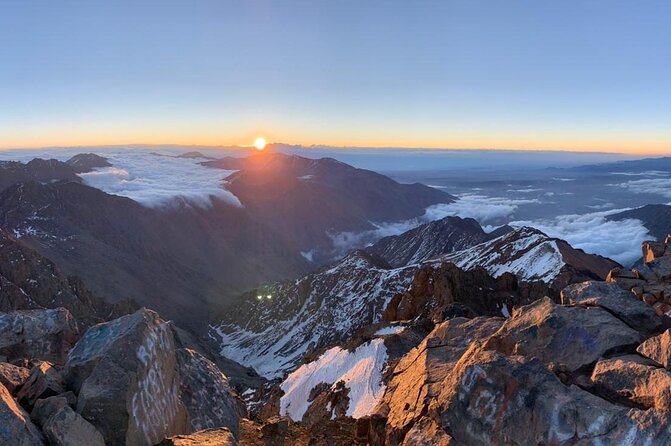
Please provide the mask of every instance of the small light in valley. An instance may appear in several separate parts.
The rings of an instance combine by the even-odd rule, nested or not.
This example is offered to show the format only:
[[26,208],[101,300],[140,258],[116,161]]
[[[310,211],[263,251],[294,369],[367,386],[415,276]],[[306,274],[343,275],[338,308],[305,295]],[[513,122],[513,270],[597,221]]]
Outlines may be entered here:
[[270,299],[268,300],[272,299],[272,297],[270,294],[266,296],[268,298],[266,299]]
[[263,298],[263,296],[262,295],[258,295],[257,298],[258,300],[262,300]]

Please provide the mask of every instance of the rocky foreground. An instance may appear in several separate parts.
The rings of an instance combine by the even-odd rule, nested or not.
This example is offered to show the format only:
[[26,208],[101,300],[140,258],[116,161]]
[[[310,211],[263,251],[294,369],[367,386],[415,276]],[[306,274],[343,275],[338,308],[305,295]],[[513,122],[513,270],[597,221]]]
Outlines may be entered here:
[[[633,270],[613,269],[606,282],[590,281],[568,285],[558,294],[546,286],[520,283],[512,274],[494,279],[483,270],[463,271],[450,264],[417,272],[410,289],[390,299],[382,322],[356,333],[344,344],[309,354],[302,365],[265,388],[266,397],[250,411],[216,364],[192,347],[181,331],[147,308],[91,327],[82,333],[76,318],[64,308],[0,312],[0,444],[23,445],[413,445],[647,445],[671,443],[671,246],[666,243],[645,243],[643,264]],[[512,314],[501,314],[501,299]]]

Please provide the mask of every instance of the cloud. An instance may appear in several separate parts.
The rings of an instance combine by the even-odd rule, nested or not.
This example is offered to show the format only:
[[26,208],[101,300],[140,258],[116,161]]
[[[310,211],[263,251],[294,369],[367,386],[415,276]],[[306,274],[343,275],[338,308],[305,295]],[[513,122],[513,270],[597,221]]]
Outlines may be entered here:
[[613,210],[577,215],[563,215],[549,220],[527,221],[516,221],[508,224],[515,227],[529,226],[539,229],[549,236],[564,239],[576,248],[582,249],[586,252],[601,255],[613,259],[625,266],[629,266],[641,257],[641,242],[652,238],[641,221],[633,219],[614,221],[606,220],[607,216],[623,211],[624,209]]
[[541,202],[537,199],[513,199],[502,197],[488,197],[483,195],[473,194],[463,194],[458,197],[459,199],[453,203],[445,204],[438,204],[427,208],[421,220],[428,221],[440,219],[449,216],[458,216],[464,218],[470,217],[478,220],[481,224],[496,223],[505,218],[509,217],[518,209],[519,205],[528,204],[537,204]]
[[653,178],[651,179],[646,179],[634,180],[621,183],[615,185],[626,189],[632,192],[641,194],[643,193],[660,195],[666,198],[671,198],[671,178]]

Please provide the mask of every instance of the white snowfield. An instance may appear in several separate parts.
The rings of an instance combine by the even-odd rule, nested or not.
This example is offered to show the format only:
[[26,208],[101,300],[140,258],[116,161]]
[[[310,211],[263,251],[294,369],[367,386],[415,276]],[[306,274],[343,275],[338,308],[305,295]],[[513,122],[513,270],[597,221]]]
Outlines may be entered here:
[[355,418],[359,418],[370,414],[384,394],[385,386],[382,381],[382,373],[388,358],[386,348],[382,339],[375,339],[358,347],[352,352],[336,347],[330,349],[323,353],[316,361],[303,365],[289,375],[281,385],[284,394],[280,400],[280,415],[287,415],[295,421],[301,421],[310,404],[308,400],[311,390],[316,386],[323,383],[333,386],[342,380],[348,390],[349,404],[346,415]]
[[478,266],[483,267],[494,277],[498,277],[507,272],[513,273],[523,280],[528,281],[539,280],[549,283],[559,275],[565,263],[556,241],[549,238],[540,232],[532,228],[523,227],[490,241],[475,246],[471,248],[441,257],[440,261],[451,262],[464,269],[471,269]]

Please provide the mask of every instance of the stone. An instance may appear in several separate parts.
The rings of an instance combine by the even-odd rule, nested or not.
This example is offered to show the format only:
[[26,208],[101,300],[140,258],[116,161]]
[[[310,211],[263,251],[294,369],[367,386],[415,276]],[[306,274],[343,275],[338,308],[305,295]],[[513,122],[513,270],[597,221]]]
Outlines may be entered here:
[[18,401],[26,408],[31,408],[38,399],[54,396],[65,392],[64,382],[62,374],[50,362],[44,361],[31,369],[29,378],[21,388],[17,394]]
[[649,263],[655,259],[664,255],[666,248],[666,244],[662,242],[644,241],[642,244],[643,260],[645,263]]
[[187,412],[179,396],[180,378],[172,333],[167,324],[154,311],[143,309],[133,314],[91,327],[70,352],[64,373],[68,387],[78,394],[77,411],[101,433],[108,444],[153,445],[167,437],[190,432]]
[[519,356],[506,356],[498,352],[485,350],[474,344],[442,383],[443,390],[430,409],[430,415],[435,413],[442,427],[458,444],[553,445],[573,445],[670,444],[671,435],[668,431],[669,414],[663,411],[630,409],[610,403],[575,386],[566,386],[537,359],[529,359]]
[[157,445],[159,446],[235,446],[238,444],[232,432],[229,429],[222,427],[199,431],[188,435],[180,435],[167,438]]
[[40,446],[44,445],[44,439],[37,427],[33,425],[27,413],[18,405],[4,386],[0,383],[0,444],[4,445],[21,446]]
[[642,335],[600,307],[564,306],[555,304],[548,297],[516,310],[511,318],[507,319],[499,331],[486,341],[487,348],[509,355],[520,355],[538,358],[556,371],[574,372],[583,367],[594,363],[606,353],[631,349],[642,340]]
[[49,361],[60,366],[64,364],[69,351],[78,338],[78,330],[76,322],[68,310],[61,308],[53,309],[14,311],[6,313],[0,313],[0,354],[4,355],[11,359],[16,358],[28,358]]
[[655,259],[647,264],[651,271],[657,276],[660,281],[666,282],[671,281],[671,256],[664,256],[659,258]]
[[671,370],[671,329],[669,329],[657,336],[652,337],[641,343],[637,349],[637,352],[663,366],[667,369]]
[[0,384],[4,385],[7,390],[13,395],[14,395],[20,386],[24,384],[30,375],[30,371],[29,369],[17,366],[7,363],[0,363]]
[[101,434],[96,430],[94,426],[83,418],[71,408],[67,405],[65,405],[49,418],[43,427],[43,431],[50,445],[57,446],[105,446],[105,442]]
[[575,305],[600,307],[605,309],[635,330],[645,333],[651,333],[658,332],[662,326],[662,321],[651,306],[638,300],[632,293],[626,291],[614,284],[594,281],[585,282],[571,285],[561,291],[561,304],[566,305]]
[[651,281],[655,281],[659,279],[656,275],[647,265],[643,264],[644,265],[637,265],[634,269],[639,278],[649,282]]
[[67,397],[59,395],[37,400],[35,403],[30,415],[31,420],[38,426],[43,426],[48,420],[52,416],[61,409],[66,406],[70,406],[69,402]]
[[424,417],[410,429],[404,439],[402,446],[456,446],[456,442],[454,440],[437,422],[432,419]]
[[498,330],[504,322],[503,318],[478,317],[474,319],[456,318],[437,325],[420,345],[405,355],[396,366],[384,396],[375,412],[387,416],[387,444],[399,444],[408,430],[427,410],[431,402],[441,392],[443,380],[473,341],[486,339]]
[[599,360],[592,373],[591,380],[606,397],[615,400],[628,400],[635,405],[645,409],[652,408],[669,411],[671,407],[671,373],[665,369],[657,367],[652,361],[647,361],[643,358],[633,355]]
[[246,415],[244,404],[230,387],[228,379],[215,364],[192,349],[177,349],[177,358],[180,374],[180,394],[189,416],[190,426],[194,432],[216,427],[226,427],[237,437],[239,430],[240,419]]

